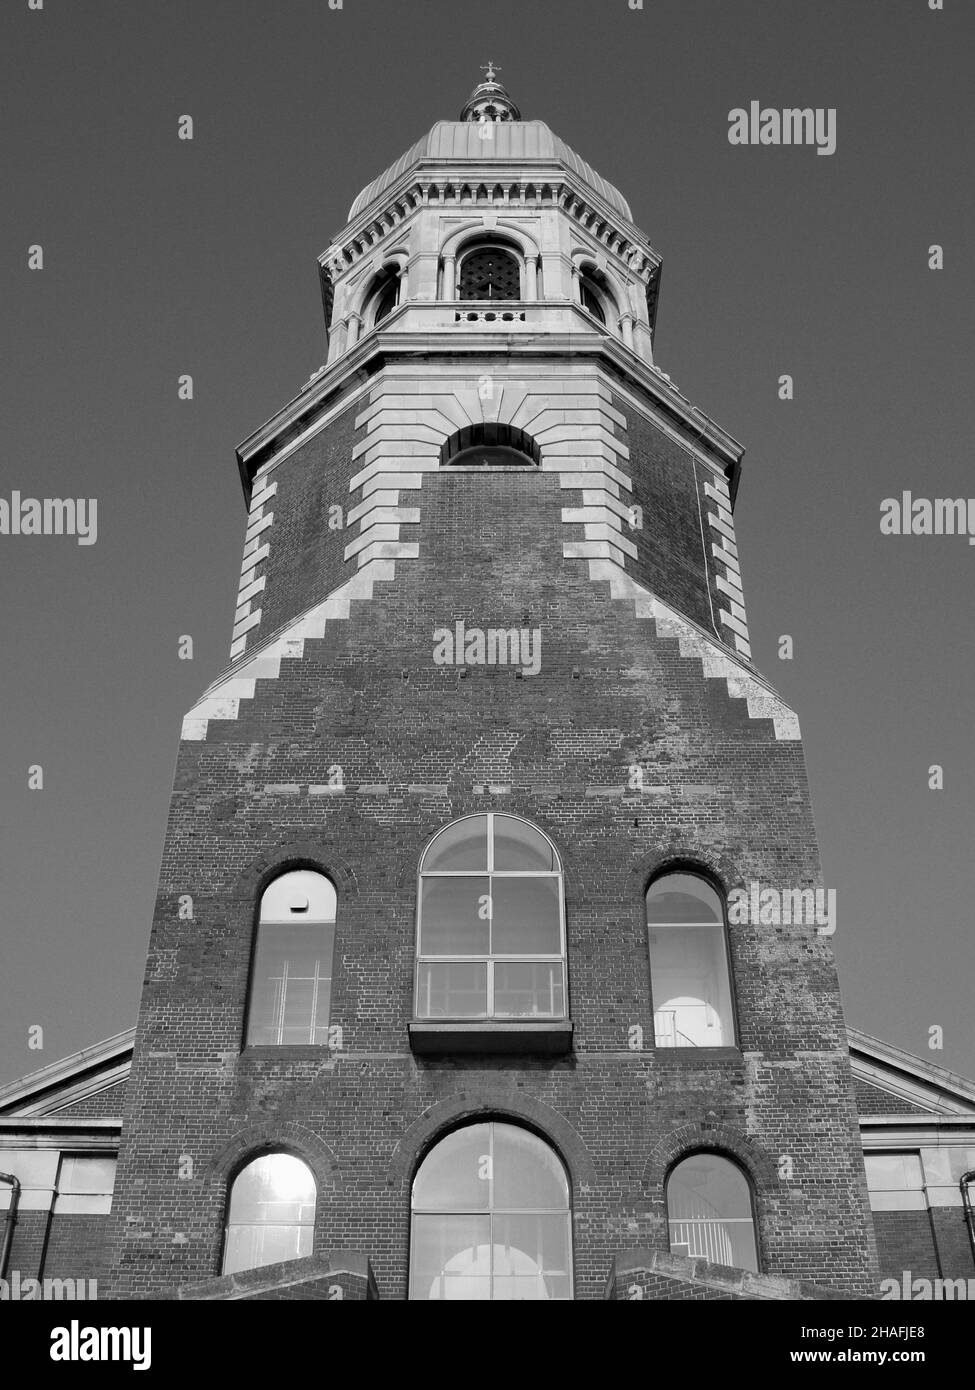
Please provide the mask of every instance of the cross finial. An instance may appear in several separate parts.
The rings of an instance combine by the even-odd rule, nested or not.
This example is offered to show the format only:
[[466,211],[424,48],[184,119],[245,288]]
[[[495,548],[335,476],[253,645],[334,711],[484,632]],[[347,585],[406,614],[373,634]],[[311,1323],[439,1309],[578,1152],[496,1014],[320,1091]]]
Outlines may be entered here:
[[496,67],[490,59],[486,65],[481,65],[481,70],[486,72],[486,81],[489,83],[493,83],[495,78],[496,72],[501,70]]

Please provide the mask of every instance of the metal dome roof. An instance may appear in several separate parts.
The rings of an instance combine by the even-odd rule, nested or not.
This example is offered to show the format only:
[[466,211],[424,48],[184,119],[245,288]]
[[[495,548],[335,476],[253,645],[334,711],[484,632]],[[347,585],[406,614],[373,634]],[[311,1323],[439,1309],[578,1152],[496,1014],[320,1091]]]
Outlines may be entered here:
[[480,138],[480,124],[469,121],[439,121],[378,177],[366,186],[351,205],[349,222],[388,190],[409,169],[420,162],[469,163],[479,165],[496,161],[503,164],[559,163],[569,169],[599,194],[605,203],[628,221],[633,221],[629,205],[617,188],[602,177],[543,122],[511,120],[492,122],[493,137],[490,141]]

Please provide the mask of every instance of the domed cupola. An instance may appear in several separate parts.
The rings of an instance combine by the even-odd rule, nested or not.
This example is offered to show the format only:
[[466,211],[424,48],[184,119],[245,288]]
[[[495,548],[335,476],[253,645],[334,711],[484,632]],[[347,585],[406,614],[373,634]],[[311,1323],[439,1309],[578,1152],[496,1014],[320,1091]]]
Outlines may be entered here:
[[512,100],[503,85],[495,79],[496,69],[490,61],[485,67],[486,79],[477,85],[460,113],[461,122],[510,121],[519,121],[521,117],[520,110]]

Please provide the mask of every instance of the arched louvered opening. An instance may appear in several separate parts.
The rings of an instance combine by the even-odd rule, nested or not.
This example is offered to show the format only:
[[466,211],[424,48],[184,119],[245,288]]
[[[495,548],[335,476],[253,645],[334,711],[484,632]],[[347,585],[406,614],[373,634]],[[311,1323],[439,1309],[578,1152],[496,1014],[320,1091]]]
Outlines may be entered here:
[[470,301],[499,300],[516,301],[521,298],[521,270],[520,261],[513,251],[504,246],[481,244],[467,251],[461,262],[458,280],[458,299]]
[[531,436],[516,427],[496,422],[485,422],[463,428],[445,441],[441,449],[440,466],[538,466],[541,461],[540,447]]

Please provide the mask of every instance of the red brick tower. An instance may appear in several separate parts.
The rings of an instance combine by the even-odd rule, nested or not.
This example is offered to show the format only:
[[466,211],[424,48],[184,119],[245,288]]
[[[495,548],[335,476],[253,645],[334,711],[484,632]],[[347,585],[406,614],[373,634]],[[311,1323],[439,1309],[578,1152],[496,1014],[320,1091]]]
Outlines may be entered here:
[[360,194],[320,265],[330,338],[327,364],[237,452],[249,515],[229,666],[185,718],[141,1006],[114,1206],[116,1295],[432,1298],[804,1297],[806,1281],[869,1295],[876,1264],[829,931],[809,921],[758,921],[734,900],[753,884],[784,896],[823,887],[796,717],[752,665],[732,513],[742,450],[652,362],[659,262],[621,194],[540,121],[523,119],[491,68],[456,121],[440,122]]

